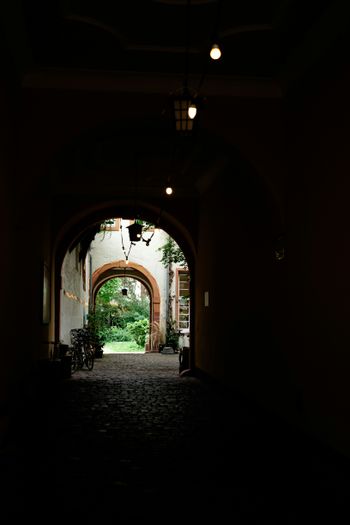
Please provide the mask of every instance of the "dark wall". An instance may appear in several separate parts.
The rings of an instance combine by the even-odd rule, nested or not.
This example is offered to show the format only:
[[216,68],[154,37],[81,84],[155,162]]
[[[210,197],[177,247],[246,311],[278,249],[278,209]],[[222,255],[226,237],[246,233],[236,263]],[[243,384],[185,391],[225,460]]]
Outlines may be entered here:
[[[201,199],[200,236],[198,246],[196,294],[196,364],[199,369],[270,408],[282,412],[293,410],[293,392],[284,345],[286,302],[285,287],[286,269],[284,260],[278,261],[275,256],[275,245],[281,229],[280,216],[268,188],[247,163],[238,158],[235,163],[230,164]],[[204,293],[209,291],[209,307],[204,305]]]
[[[130,141],[127,154],[123,143],[115,152],[116,162],[112,169],[96,170],[87,162],[83,167],[77,165],[77,157],[73,156],[67,164],[62,163],[62,153],[76,141],[83,141],[93,130],[116,126],[122,129],[126,121],[145,123],[161,116],[166,97],[90,92],[43,90],[37,89],[18,93],[14,101],[16,120],[9,119],[15,129],[6,180],[13,185],[12,199],[2,211],[12,214],[9,230],[11,240],[5,262],[12,267],[8,277],[9,286],[4,296],[4,303],[12,306],[6,310],[4,322],[8,323],[11,318],[22,337],[11,337],[12,354],[18,366],[10,363],[5,375],[14,377],[14,387],[25,392],[25,376],[32,373],[33,364],[49,356],[49,342],[55,338],[55,312],[53,299],[50,325],[42,324],[42,275],[44,263],[59,276],[59,269],[54,264],[53,252],[60,229],[71,221],[81,218],[84,225],[84,214],[95,211],[105,202],[133,196],[134,157],[138,150],[137,142]],[[229,273],[236,278],[230,285],[233,297],[237,296],[233,348],[248,347],[246,351],[235,352],[236,359],[246,360],[267,326],[263,346],[274,337],[270,307],[273,301],[267,294],[262,279],[274,264],[271,244],[281,225],[284,177],[280,144],[284,135],[277,130],[281,127],[279,101],[263,100],[254,101],[213,99],[201,121],[205,138],[205,145],[197,144],[188,164],[200,174],[201,184],[189,187],[189,192],[173,202],[166,211],[173,220],[169,225],[171,235],[185,239],[194,256],[198,249],[198,278],[197,282],[198,306],[202,304],[202,290],[207,288],[206,275],[210,273],[210,303],[215,304],[215,293],[221,305],[227,298],[225,288],[227,279],[216,281],[216,266],[212,263],[222,241],[214,224],[233,218],[238,257],[227,254]],[[215,354],[199,333],[198,343],[194,340],[199,367],[227,381],[219,372],[231,363],[233,353]],[[209,337],[220,350],[226,340],[225,323],[231,324],[231,316],[224,311],[210,308]],[[239,192],[235,195],[239,164],[231,163],[231,157],[236,158],[237,151],[242,151],[257,179],[247,178],[239,172]],[[259,222],[266,224],[264,207],[271,213],[271,199],[278,218],[278,227],[272,231],[268,216],[265,234],[260,238]],[[233,207],[222,183],[222,177],[232,179],[232,189],[237,207]],[[216,170],[213,180],[211,170],[218,160],[220,166],[229,163],[230,171],[221,174],[221,181],[215,180],[221,169]],[[144,137],[151,143],[155,153],[165,153],[146,129]],[[263,187],[269,197],[263,197],[263,211],[257,194],[260,190],[258,178],[264,179]],[[257,333],[250,332],[248,344],[245,339],[246,327],[253,317]],[[215,137],[216,143],[225,142],[219,153],[210,149],[210,136]],[[139,196],[147,204],[158,206],[159,202],[150,202],[145,192]],[[253,202],[249,184],[253,179],[254,195]],[[245,287],[240,276],[241,271],[246,272]],[[237,376],[241,376],[240,367],[236,365]],[[157,168],[161,174],[164,163]],[[251,389],[248,382],[244,389]],[[52,291],[55,283],[52,275]]]
[[350,251],[349,234],[350,230],[349,199],[350,192],[349,161],[350,110],[349,101],[350,78],[346,62],[330,60],[323,63],[306,78],[295,97],[288,101],[288,156],[290,165],[288,191],[288,237],[289,329],[286,337],[298,384],[301,422],[314,432],[349,454],[350,430],[349,417],[350,384],[348,379],[350,335],[349,331]]
[[7,425],[8,419],[8,410],[7,401],[9,386],[11,382],[8,371],[13,370],[13,357],[8,350],[11,346],[12,330],[11,315],[7,315],[4,312],[9,305],[11,295],[10,276],[12,248],[11,243],[10,227],[12,214],[11,207],[12,197],[10,184],[11,176],[11,165],[9,155],[11,144],[11,132],[13,129],[10,123],[11,116],[10,99],[6,84],[1,81],[0,88],[0,112],[2,116],[0,120],[0,225],[2,247],[1,251],[3,255],[0,258],[0,267],[2,279],[1,320],[0,328],[2,336],[1,339],[0,352],[2,365],[0,368],[0,442]]

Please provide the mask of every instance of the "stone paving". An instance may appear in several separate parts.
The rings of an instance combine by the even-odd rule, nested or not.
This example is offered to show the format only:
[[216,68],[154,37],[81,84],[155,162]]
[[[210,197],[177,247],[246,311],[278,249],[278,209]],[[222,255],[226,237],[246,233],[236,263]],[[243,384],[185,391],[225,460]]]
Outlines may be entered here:
[[106,354],[96,362],[93,371],[81,370],[63,382],[57,392],[57,384],[47,389],[48,399],[27,416],[27,425],[18,433],[16,448],[2,458],[4,489],[2,510],[15,496],[18,504],[8,504],[9,524],[19,519],[56,520],[73,519],[113,523],[139,523],[141,518],[154,522],[178,522],[186,523],[212,520],[237,524],[286,524],[315,523],[322,518],[331,523],[348,523],[349,512],[346,507],[349,485],[348,473],[329,456],[302,439],[285,425],[275,420],[238,396],[228,395],[212,385],[193,377],[180,377],[178,354]]

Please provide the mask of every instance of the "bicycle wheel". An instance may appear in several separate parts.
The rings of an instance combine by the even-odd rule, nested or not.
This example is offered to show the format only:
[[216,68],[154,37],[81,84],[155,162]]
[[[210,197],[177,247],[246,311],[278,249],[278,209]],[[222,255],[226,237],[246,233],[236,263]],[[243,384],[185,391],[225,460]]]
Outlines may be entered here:
[[78,369],[79,365],[79,359],[77,353],[77,352],[74,348],[72,351],[71,368],[71,372],[72,374]]
[[85,363],[89,371],[90,371],[93,369],[94,363],[94,355],[92,350],[89,349],[85,351]]

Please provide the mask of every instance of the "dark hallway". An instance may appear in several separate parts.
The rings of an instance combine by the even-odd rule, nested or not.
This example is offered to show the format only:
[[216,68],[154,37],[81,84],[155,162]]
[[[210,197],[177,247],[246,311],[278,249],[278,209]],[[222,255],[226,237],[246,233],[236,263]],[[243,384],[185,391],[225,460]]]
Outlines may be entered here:
[[[350,249],[349,62],[350,10],[344,0],[131,0],[127,2],[72,0],[4,0],[0,9],[0,228],[1,233],[0,408],[1,508],[22,517],[48,514],[105,517],[118,513],[126,520],[178,518],[177,522],[207,519],[237,523],[288,523],[350,522],[346,502],[349,491],[350,431]],[[84,328],[94,308],[94,289],[130,264],[150,295],[148,355],[114,359],[105,355],[92,371],[62,380],[64,360],[54,351],[69,343],[70,330]],[[187,271],[166,267],[161,275],[148,250],[147,266],[133,247],[130,262],[121,243],[93,258],[95,237],[109,218],[116,232],[123,220],[161,230],[177,242],[187,262]],[[170,304],[174,304],[173,333],[185,328],[189,376],[179,376],[177,357],[157,354],[165,339]],[[209,52],[213,44],[220,45],[222,57],[212,61]],[[148,247],[155,250],[157,235]]]
[[94,371],[81,370],[61,384],[60,392],[52,384],[48,405],[27,404],[7,456],[1,457],[2,499],[2,514],[9,507],[6,523],[13,523],[18,519],[76,520],[81,523],[86,521],[136,523],[142,520],[161,522],[195,523],[211,521],[253,525],[263,524],[349,523],[348,497],[350,485],[350,468],[338,455],[302,435],[239,396],[220,389],[215,385],[193,377],[180,377],[178,373],[178,354],[112,355],[108,354],[95,363]]

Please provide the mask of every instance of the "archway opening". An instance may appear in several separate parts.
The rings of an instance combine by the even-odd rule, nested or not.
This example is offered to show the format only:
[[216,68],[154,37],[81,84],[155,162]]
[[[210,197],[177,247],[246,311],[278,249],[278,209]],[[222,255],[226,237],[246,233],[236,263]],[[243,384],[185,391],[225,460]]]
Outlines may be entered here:
[[[169,347],[176,353],[185,345],[189,347],[190,333],[190,272],[186,257],[177,243],[164,229],[155,228],[154,224],[144,221],[143,239],[138,242],[133,239],[129,232],[130,226],[136,224],[135,219],[125,219],[120,217],[105,219],[87,228],[72,240],[63,259],[60,282],[60,305],[59,340],[69,346],[71,330],[87,325],[92,318],[95,326],[98,317],[100,335],[107,344],[107,351],[113,344],[125,340],[134,333],[145,352],[160,352]],[[127,279],[131,282],[132,297],[136,299],[136,293],[149,301],[148,316],[133,315],[131,319],[124,321],[126,306],[130,299],[127,295],[127,287],[119,284]],[[105,296],[105,305],[101,307],[99,297],[107,288],[110,293]],[[108,328],[108,315],[113,325]],[[104,320],[101,325],[101,315],[104,310]],[[141,332],[146,331],[144,341]],[[126,292],[123,297],[123,287]]]
[[90,311],[88,322],[93,321],[94,325],[98,330],[98,335],[104,344],[103,353],[143,353],[149,349],[149,339],[151,316],[151,295],[148,289],[139,279],[126,276],[126,269],[123,273],[122,268],[116,273],[116,277],[108,277],[102,282],[94,296],[94,303]]

